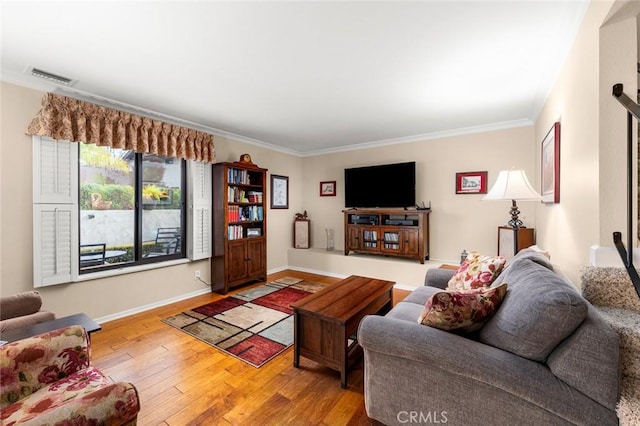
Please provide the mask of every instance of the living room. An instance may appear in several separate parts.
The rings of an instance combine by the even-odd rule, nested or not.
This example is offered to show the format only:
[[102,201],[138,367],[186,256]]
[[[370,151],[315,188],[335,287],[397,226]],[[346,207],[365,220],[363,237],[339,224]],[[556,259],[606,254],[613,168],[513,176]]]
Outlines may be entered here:
[[[510,203],[482,201],[482,196],[455,194],[455,173],[487,170],[489,186],[494,183],[499,171],[511,168],[525,170],[535,188],[540,186],[540,144],[555,122],[561,122],[561,202],[556,204],[520,203],[521,219],[536,231],[536,244],[551,253],[552,261],[578,286],[582,267],[597,259],[605,265],[616,262],[611,236],[614,231],[626,231],[625,178],[625,114],[610,93],[612,84],[623,83],[627,94],[638,90],[638,2],[591,2],[553,86],[534,121],[500,126],[487,126],[461,132],[410,139],[349,150],[303,155],[222,132],[213,136],[217,161],[237,161],[243,153],[250,153],[254,163],[274,174],[289,177],[289,209],[270,209],[267,269],[270,274],[289,269],[336,276],[357,274],[396,281],[404,290],[422,286],[426,268],[459,261],[461,250],[496,253],[497,227],[507,222]],[[343,254],[344,168],[406,161],[417,161],[416,201],[431,202],[430,227],[431,260],[424,266],[415,261]],[[27,87],[3,73],[0,152],[0,212],[2,243],[0,247],[0,289],[3,295],[33,290],[32,165],[31,139],[24,131],[39,109],[45,90]],[[201,271],[203,281],[211,282],[208,259],[127,274],[40,288],[47,307],[61,317],[82,311],[98,321],[105,322],[209,292],[209,287],[193,279],[195,271]],[[307,211],[311,222],[311,249],[292,248],[294,213]],[[336,197],[320,197],[318,187],[322,181],[336,181]],[[335,230],[336,250],[327,253],[325,234],[325,228]]]

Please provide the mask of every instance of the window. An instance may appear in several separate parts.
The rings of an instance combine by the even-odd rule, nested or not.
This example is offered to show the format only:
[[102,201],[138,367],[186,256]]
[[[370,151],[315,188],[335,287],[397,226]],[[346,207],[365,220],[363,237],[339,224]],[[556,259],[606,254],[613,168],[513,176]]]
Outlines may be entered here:
[[185,257],[184,245],[185,241],[185,207],[183,197],[186,177],[184,160],[148,154],[140,154],[130,151],[87,144],[79,144],[80,162],[80,191],[79,198],[80,238],[79,265],[81,274],[123,265],[154,262]]
[[187,257],[191,260],[208,258],[211,254],[210,216],[211,204],[211,164],[91,145],[54,140],[46,137],[33,136],[34,207],[34,286],[38,287],[80,280],[81,276],[96,272],[125,273],[127,267],[146,264],[154,264]]

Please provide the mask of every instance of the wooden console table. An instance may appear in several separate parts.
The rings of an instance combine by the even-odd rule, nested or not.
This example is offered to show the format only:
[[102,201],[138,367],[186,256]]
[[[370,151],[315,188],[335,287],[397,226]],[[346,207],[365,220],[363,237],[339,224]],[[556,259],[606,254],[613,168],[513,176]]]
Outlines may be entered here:
[[388,312],[392,306],[392,291],[394,282],[359,276],[352,276],[327,287],[291,305],[294,311],[294,367],[298,368],[301,355],[340,372],[342,388],[346,388],[348,369],[362,354],[362,350],[358,344],[355,334],[362,318],[366,315]]
[[429,218],[430,210],[372,209],[349,209],[344,211],[345,256],[352,251],[358,253],[403,257],[417,259],[423,264],[425,260],[429,260]]

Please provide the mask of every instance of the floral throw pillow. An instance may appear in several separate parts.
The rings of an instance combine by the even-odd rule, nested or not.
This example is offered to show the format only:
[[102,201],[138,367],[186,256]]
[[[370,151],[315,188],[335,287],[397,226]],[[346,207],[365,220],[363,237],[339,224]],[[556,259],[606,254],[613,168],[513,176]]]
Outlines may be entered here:
[[504,267],[506,259],[501,256],[487,256],[472,252],[462,263],[456,272],[452,277],[448,283],[447,289],[452,290],[466,290],[484,287],[489,287]]
[[488,288],[481,287],[476,289],[455,291],[451,290],[443,290],[432,295],[427,301],[424,309],[418,319],[418,323],[447,331],[454,330],[466,332],[472,332],[481,328],[488,319],[496,312],[507,292],[507,284],[503,282],[500,286]]

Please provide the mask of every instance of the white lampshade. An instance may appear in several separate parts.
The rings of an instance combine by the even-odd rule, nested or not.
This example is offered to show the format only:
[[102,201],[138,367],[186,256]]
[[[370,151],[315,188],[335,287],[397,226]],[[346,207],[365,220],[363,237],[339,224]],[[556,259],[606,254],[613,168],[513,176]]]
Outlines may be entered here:
[[542,196],[532,187],[524,171],[525,170],[504,170],[499,172],[499,176],[491,189],[483,198],[483,200],[527,200],[531,201],[542,200]]

